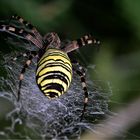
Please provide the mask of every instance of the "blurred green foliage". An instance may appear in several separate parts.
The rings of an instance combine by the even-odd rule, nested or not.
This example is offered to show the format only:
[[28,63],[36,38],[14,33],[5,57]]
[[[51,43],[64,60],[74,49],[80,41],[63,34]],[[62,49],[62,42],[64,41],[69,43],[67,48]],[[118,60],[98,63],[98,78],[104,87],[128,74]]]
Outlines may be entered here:
[[[69,39],[71,40],[79,37],[87,33],[91,33],[101,41],[101,48],[98,53],[94,47],[82,48],[80,51],[80,55],[87,65],[91,64],[95,64],[97,73],[90,69],[90,74],[93,80],[96,79],[100,79],[104,81],[110,81],[112,90],[112,95],[110,103],[112,110],[119,107],[120,108],[129,103],[136,98],[140,97],[140,89],[139,85],[140,81],[140,62],[138,62],[140,58],[140,51],[139,47],[140,41],[140,0],[120,0],[122,1],[114,0],[85,0],[44,0],[0,0],[0,19],[3,20],[9,18],[15,13],[23,17],[37,27],[38,30],[43,34],[44,34],[50,31],[54,31],[58,33],[62,39]],[[1,44],[1,50],[6,47]]]

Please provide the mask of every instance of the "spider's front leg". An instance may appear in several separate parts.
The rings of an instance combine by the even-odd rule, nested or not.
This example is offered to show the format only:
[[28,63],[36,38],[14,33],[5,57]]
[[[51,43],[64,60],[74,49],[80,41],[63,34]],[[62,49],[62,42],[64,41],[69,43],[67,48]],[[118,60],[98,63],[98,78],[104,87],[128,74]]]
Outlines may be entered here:
[[[13,24],[14,25],[4,24],[0,24],[0,32],[5,32],[17,37],[21,38],[33,43],[33,44],[39,48],[42,48],[43,46],[43,38],[37,30],[33,25],[26,21],[22,18],[18,16],[12,16],[10,19],[9,24],[11,21],[12,20],[18,21],[21,25],[26,26],[23,28],[22,26],[22,28],[17,26]],[[27,27],[28,29],[28,30],[26,29]]]
[[86,35],[78,39],[73,41],[63,49],[66,53],[68,53],[75,50],[79,48],[90,44],[94,44],[95,46],[99,47],[100,43],[101,42],[90,35]]
[[88,101],[88,92],[85,78],[85,71],[83,67],[78,63],[80,62],[78,62],[74,60],[73,59],[72,64],[76,67],[73,67],[73,70],[80,76],[83,92],[84,90],[84,97],[85,95],[84,100],[84,105],[81,116],[80,117],[80,121],[82,121],[84,114],[86,110],[86,108]]
[[24,79],[24,74],[26,70],[29,66],[31,63],[33,58],[38,56],[38,52],[34,51],[31,51],[30,55],[29,55],[28,59],[24,65],[22,69],[19,77],[19,81],[18,94],[17,101],[19,101],[21,92],[20,93],[23,77]]
[[41,43],[42,43],[42,38],[41,34],[37,31],[36,27],[32,25],[32,24],[25,20],[21,17],[17,15],[13,15],[10,19],[11,20],[16,20],[22,24],[26,27],[31,30],[31,33],[33,33],[36,39]]

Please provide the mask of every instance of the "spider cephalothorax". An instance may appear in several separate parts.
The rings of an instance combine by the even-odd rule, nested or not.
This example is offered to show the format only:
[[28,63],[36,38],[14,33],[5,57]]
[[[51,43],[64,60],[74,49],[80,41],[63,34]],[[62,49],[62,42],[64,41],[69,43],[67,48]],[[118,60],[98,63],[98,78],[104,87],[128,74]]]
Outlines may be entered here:
[[46,97],[53,99],[51,98],[56,98],[60,96],[65,93],[68,89],[70,85],[73,71],[74,71],[80,76],[83,90],[85,95],[83,113],[82,111],[81,119],[82,119],[88,100],[88,93],[85,78],[85,72],[83,68],[77,61],[72,58],[69,57],[68,54],[73,51],[83,46],[85,46],[89,44],[93,44],[98,45],[100,42],[95,39],[90,35],[86,35],[76,40],[72,41],[68,44],[64,45],[62,48],[61,43],[59,36],[55,32],[47,33],[43,38],[42,36],[33,25],[28,22],[23,20],[21,17],[17,16],[12,16],[11,20],[13,20],[19,22],[25,28],[21,28],[13,25],[8,24],[0,25],[0,31],[3,32],[7,32],[11,34],[19,37],[25,39],[36,46],[40,50],[36,51],[31,51],[25,55],[28,56],[28,59],[24,65],[21,71],[19,78],[19,82],[18,99],[19,101],[21,92],[20,91],[22,83],[23,78],[27,67],[31,64],[33,58],[36,57],[38,58],[36,73],[36,81],[39,88]]
[[57,33],[53,32],[49,33],[47,33],[43,38],[44,41],[47,42],[47,46],[45,47],[49,48],[47,47],[54,48],[60,48],[61,44],[60,38],[59,37]]

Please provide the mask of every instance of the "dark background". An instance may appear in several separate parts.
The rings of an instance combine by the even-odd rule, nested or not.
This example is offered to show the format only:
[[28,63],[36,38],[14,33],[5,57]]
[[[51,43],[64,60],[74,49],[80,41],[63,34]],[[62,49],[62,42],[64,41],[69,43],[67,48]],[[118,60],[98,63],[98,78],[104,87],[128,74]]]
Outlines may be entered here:
[[[109,81],[111,84],[112,95],[110,98],[109,106],[110,110],[114,112],[119,109],[128,105],[137,98],[140,98],[140,89],[139,85],[140,79],[140,61],[139,63],[140,55],[140,46],[139,48],[140,40],[140,0],[86,0],[36,0],[0,0],[0,20],[8,19],[12,15],[16,14],[21,16],[35,25],[42,35],[48,32],[53,31],[57,32],[62,40],[68,39],[71,40],[76,39],[88,33],[90,33],[101,41],[101,47],[99,52],[92,46],[87,47],[80,49],[78,55],[81,62],[84,66],[96,65],[96,73],[91,69],[89,69],[89,74],[93,80],[98,79],[105,81]],[[8,45],[0,38],[0,51],[6,54],[14,49]],[[139,133],[139,124],[135,124],[133,128],[126,130],[140,137]],[[0,76],[4,74],[1,68]],[[129,136],[127,138],[133,138],[135,137]],[[133,117],[133,113],[129,115]],[[0,119],[4,116],[0,115]]]

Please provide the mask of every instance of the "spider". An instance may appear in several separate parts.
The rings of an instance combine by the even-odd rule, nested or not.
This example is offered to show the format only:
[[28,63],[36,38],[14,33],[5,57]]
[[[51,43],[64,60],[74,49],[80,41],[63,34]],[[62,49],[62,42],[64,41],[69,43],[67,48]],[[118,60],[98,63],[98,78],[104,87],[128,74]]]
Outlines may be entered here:
[[38,58],[36,71],[36,82],[39,88],[44,95],[51,99],[59,97],[67,91],[70,85],[72,78],[72,74],[74,70],[80,77],[82,86],[84,93],[84,104],[83,109],[81,113],[81,120],[82,120],[88,101],[88,92],[85,79],[85,71],[83,67],[77,62],[79,61],[73,60],[70,56],[69,58],[69,53],[81,47],[85,46],[89,44],[93,44],[98,46],[101,43],[90,35],[86,35],[76,40],[71,41],[70,43],[62,47],[60,39],[57,33],[53,32],[47,33],[43,38],[42,36],[33,25],[26,21],[22,18],[19,16],[15,15],[13,16],[12,16],[9,22],[12,20],[19,22],[24,28],[21,28],[14,25],[6,24],[0,25],[0,31],[2,32],[6,32],[15,36],[17,36],[26,40],[35,45],[40,50],[36,51],[30,51],[23,54],[23,56],[28,56],[28,60],[25,63],[23,67],[19,76],[19,86],[18,90],[17,99],[19,102],[21,91],[20,93],[23,77],[24,79],[24,74],[26,70],[32,62],[33,58],[37,57]]

